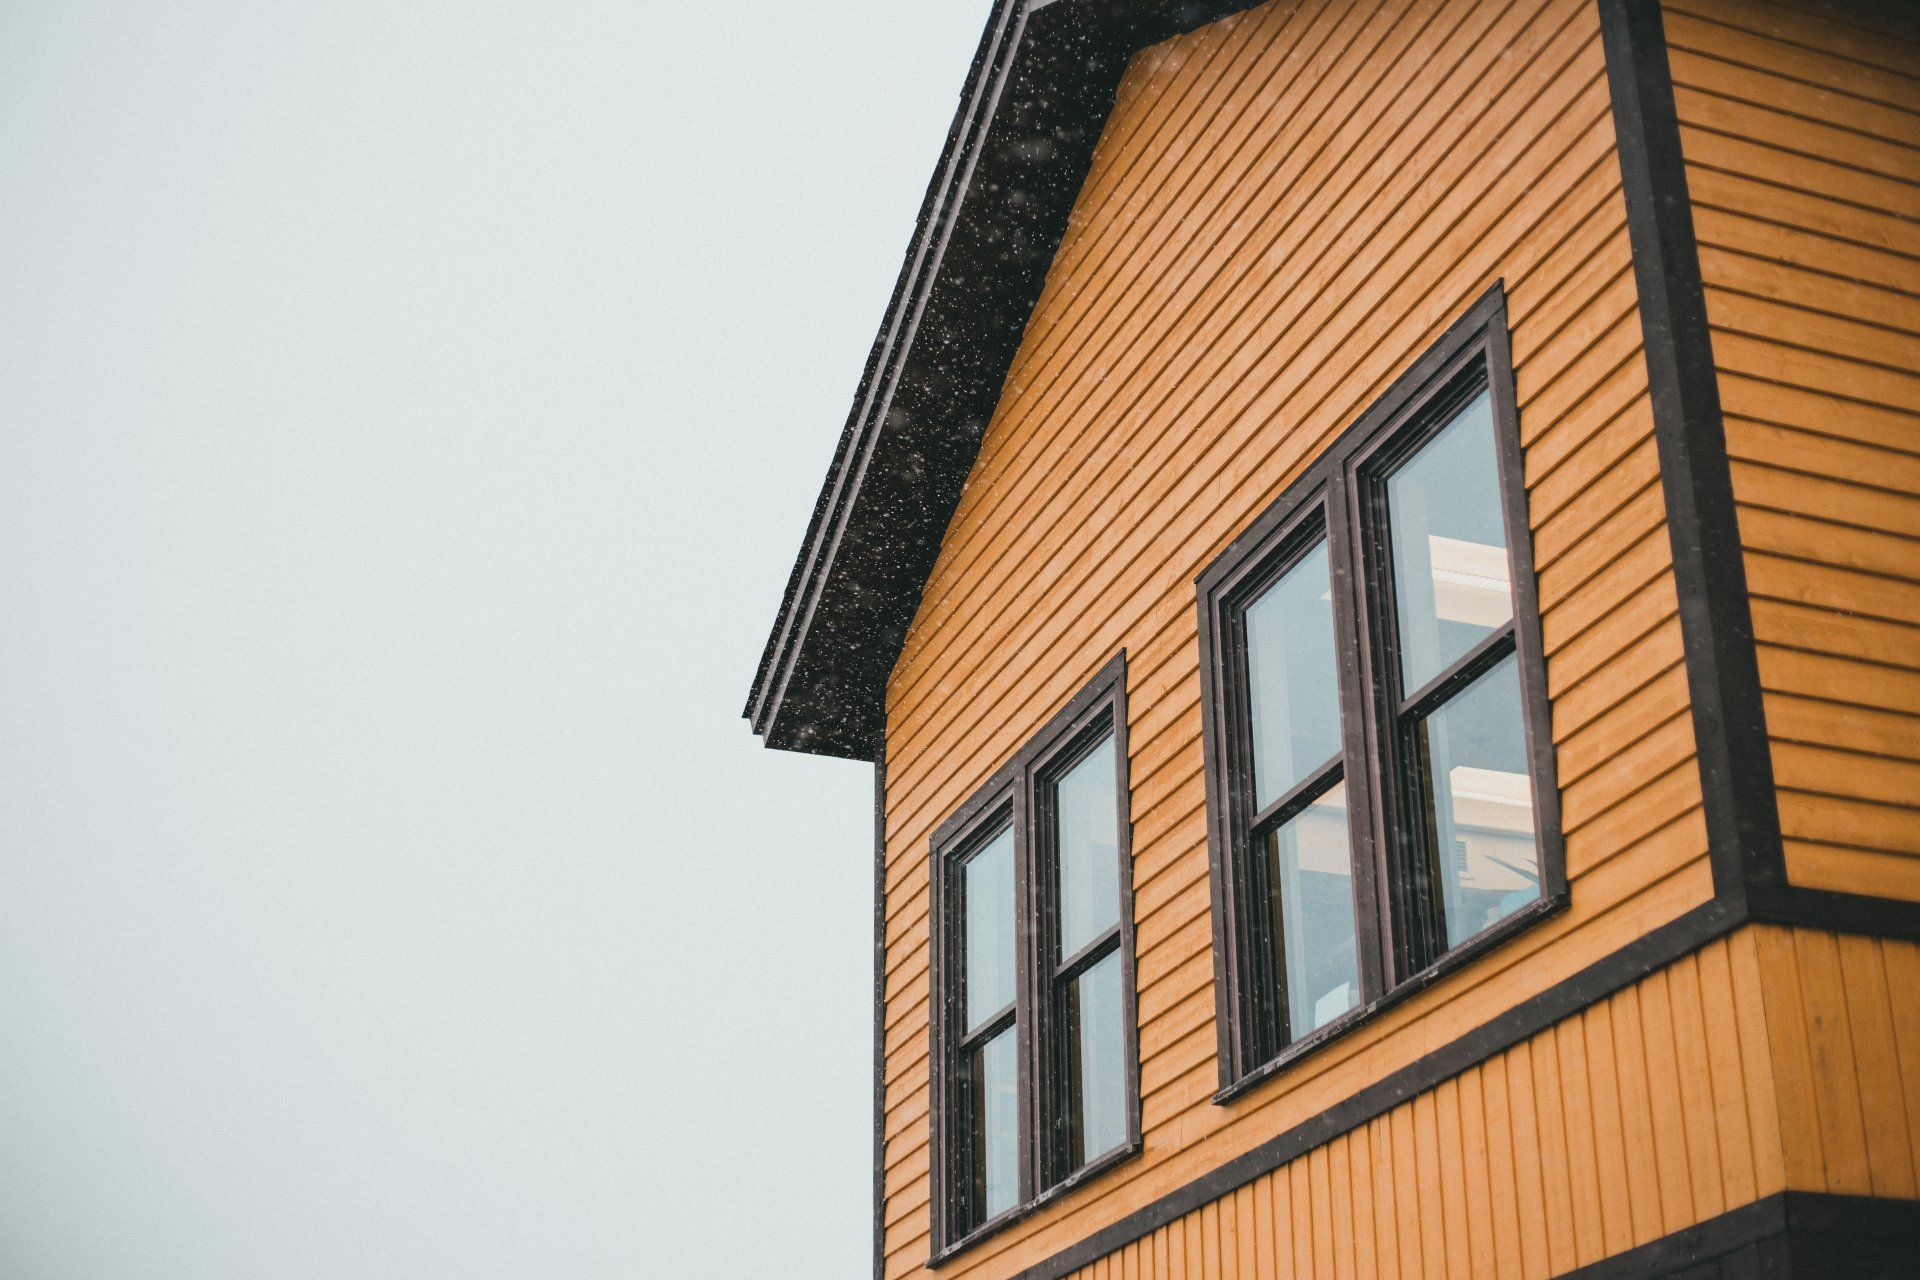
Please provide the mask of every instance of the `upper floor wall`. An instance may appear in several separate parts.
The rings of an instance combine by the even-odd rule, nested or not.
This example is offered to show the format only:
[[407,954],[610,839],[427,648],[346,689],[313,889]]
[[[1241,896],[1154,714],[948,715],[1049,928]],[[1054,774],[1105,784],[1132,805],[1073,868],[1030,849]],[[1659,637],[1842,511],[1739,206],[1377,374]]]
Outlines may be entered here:
[[[929,1258],[929,839],[933,831],[1119,650],[1127,654],[1144,1152],[1041,1214],[983,1241],[942,1267],[941,1275],[1011,1276],[1279,1132],[1289,1131],[1713,895],[1673,567],[1599,19],[1593,0],[1277,1],[1145,50],[1130,68],[886,692],[884,1246],[887,1275],[914,1275]],[[1572,906],[1228,1104],[1219,1106],[1194,577],[1494,282],[1505,286]]]

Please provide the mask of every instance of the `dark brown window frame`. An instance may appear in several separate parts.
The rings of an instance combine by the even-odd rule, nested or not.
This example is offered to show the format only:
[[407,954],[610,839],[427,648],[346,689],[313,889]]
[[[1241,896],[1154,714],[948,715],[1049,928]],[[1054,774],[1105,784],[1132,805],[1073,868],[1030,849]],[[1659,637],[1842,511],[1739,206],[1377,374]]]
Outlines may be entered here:
[[[938,1265],[1098,1177],[1142,1151],[1125,652],[1109,661],[1048,723],[937,829],[931,840],[932,895],[931,1138],[933,1252],[928,1265]],[[1010,824],[1015,834],[1016,992],[1013,1010],[1019,1065],[1019,1186],[1014,1205],[991,1219],[960,1228],[960,1160],[963,1150],[956,1142],[958,1062],[963,1048],[1005,1026],[1003,1013],[967,1037],[958,938],[962,923],[959,872],[966,859]],[[1046,967],[1059,917],[1050,830],[1045,811],[1051,783],[1085,757],[1110,732],[1114,741],[1120,900],[1118,923],[1057,966]],[[1120,957],[1126,1141],[1076,1169],[1065,1170],[1064,1037],[1057,1035],[1059,992],[1075,976],[1117,950]]]
[[[1538,607],[1503,289],[1497,282],[1200,575],[1197,579],[1220,1085],[1214,1100],[1227,1103],[1320,1047],[1456,970],[1566,905],[1569,899]],[[1449,949],[1434,938],[1431,899],[1409,874],[1419,837],[1409,790],[1416,782],[1402,726],[1508,657],[1517,659],[1541,881],[1541,898]],[[1393,465],[1413,454],[1484,390],[1491,403],[1515,615],[1420,690],[1401,696],[1390,561],[1384,542],[1384,480]],[[1271,942],[1251,904],[1260,887],[1250,857],[1253,830],[1270,828],[1341,780],[1347,783],[1361,993],[1355,1008],[1297,1040],[1275,1032],[1275,997],[1250,977]],[[1251,812],[1248,701],[1242,684],[1243,608],[1324,537],[1332,579],[1342,747],[1338,757],[1257,815]]]

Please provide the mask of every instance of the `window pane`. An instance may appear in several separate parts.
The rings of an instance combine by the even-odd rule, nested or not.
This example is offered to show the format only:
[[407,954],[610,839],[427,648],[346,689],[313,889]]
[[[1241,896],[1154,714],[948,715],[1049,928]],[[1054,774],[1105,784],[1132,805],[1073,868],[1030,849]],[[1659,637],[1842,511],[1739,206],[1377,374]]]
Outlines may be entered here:
[[1057,868],[1060,911],[1060,950],[1055,963],[1072,955],[1118,922],[1120,901],[1115,743],[1110,735],[1056,783],[1054,812],[1057,825]]
[[1278,924],[1289,1037],[1297,1040],[1356,1006],[1360,991],[1347,801],[1344,781],[1316,799],[1296,817],[1266,835],[1260,846],[1267,863]]
[[1125,1101],[1123,1014],[1120,953],[1116,950],[1085,970],[1067,988],[1064,1031],[1068,1058],[1066,1106],[1070,1120],[1071,1162],[1075,1168],[1124,1144],[1127,1136]]
[[1245,611],[1256,811],[1268,805],[1340,752],[1340,726],[1328,552],[1323,541],[1269,587]]
[[1424,794],[1437,846],[1431,851],[1441,889],[1448,946],[1454,946],[1542,896],[1516,659],[1511,656],[1416,726],[1418,756],[1425,760]]
[[965,1156],[968,1179],[968,1206],[975,1226],[1013,1207],[1018,1195],[1018,1129],[1016,1031],[1010,1027],[969,1052],[962,1067],[965,1112],[970,1119],[969,1143]]
[[1388,478],[1387,488],[1404,691],[1410,695],[1433,679],[1487,634],[1510,620],[1513,608],[1490,398],[1485,391]]
[[1015,987],[1015,959],[1014,838],[1010,827],[991,840],[963,865],[964,877],[966,1028],[975,1029],[993,1014],[1013,1002]]

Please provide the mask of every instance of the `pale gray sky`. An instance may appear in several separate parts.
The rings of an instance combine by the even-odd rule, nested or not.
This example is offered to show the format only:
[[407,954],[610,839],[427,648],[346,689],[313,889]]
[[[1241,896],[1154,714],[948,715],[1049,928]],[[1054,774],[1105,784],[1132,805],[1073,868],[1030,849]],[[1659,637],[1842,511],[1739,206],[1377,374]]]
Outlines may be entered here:
[[559,1280],[592,1277],[851,1277],[867,1266],[871,778],[867,767],[762,751],[737,715],[947,124],[988,0],[827,0],[669,5],[643,0],[13,0],[0,8],[0,1276],[7,1280]]

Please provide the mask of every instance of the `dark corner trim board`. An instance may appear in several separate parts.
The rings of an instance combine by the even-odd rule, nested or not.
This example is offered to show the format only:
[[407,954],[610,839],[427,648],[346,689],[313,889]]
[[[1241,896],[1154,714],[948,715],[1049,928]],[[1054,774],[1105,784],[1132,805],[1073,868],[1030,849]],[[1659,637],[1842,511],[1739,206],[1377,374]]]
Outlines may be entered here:
[[1677,595],[1715,893],[1761,921],[1920,939],[1920,905],[1863,894],[1813,890],[1788,883],[1751,608],[1670,66],[1659,0],[1597,0],[1613,109]]
[[1257,4],[1260,0],[996,0],[918,218],[916,229],[759,665],[744,715],[771,747],[869,760],[882,720],[884,688],[1076,199],[1129,60],[1140,48]]
[[873,1024],[872,1244],[874,1280],[884,1280],[885,1241],[886,1097],[885,1061],[887,918],[886,867],[886,766],[884,740],[876,745],[874,753],[874,935]]
[[1659,0],[1598,0],[1641,318],[1656,442],[1665,497],[1715,891],[1721,897],[1764,898],[1785,886],[1785,866],[1746,577],[1676,108]]
[[1892,1280],[1912,1274],[1916,1242],[1920,1242],[1920,1201],[1795,1192],[1784,1192],[1741,1206],[1706,1221],[1564,1275],[1562,1280],[1633,1280],[1685,1276],[1693,1280],[1729,1280],[1733,1277],[1790,1277],[1801,1280],[1847,1277],[1851,1280]]

